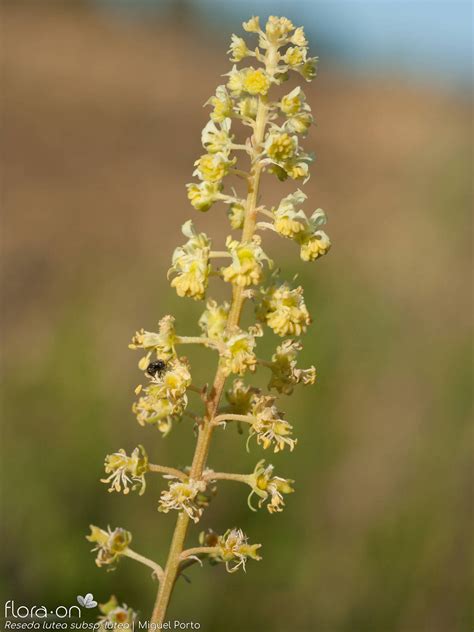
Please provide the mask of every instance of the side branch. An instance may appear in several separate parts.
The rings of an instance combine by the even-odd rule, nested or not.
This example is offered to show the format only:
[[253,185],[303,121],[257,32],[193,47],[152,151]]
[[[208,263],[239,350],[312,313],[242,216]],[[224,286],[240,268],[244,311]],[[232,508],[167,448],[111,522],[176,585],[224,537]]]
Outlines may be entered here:
[[189,557],[193,557],[199,555],[206,555],[215,553],[218,551],[218,547],[208,547],[202,546],[204,547],[195,547],[187,549],[182,552],[180,556],[180,560],[182,561]]
[[220,425],[228,421],[238,421],[253,424],[255,420],[255,418],[249,415],[246,415],[225,413],[216,416],[213,420],[213,425]]
[[153,571],[153,575],[160,581],[162,580],[164,572],[162,567],[158,564],[152,560],[141,555],[129,548],[127,548],[123,553],[123,555],[143,564],[154,570]]
[[171,467],[153,464],[150,463],[148,466],[149,471],[167,475],[170,476],[175,477],[181,480],[184,480],[189,476],[180,470]]
[[208,481],[223,480],[228,480],[232,481],[241,482],[252,486],[252,475],[249,475],[233,473],[217,472],[210,471],[203,474],[203,479]]
[[176,344],[198,344],[215,349],[222,353],[226,350],[226,346],[220,341],[205,337],[199,336],[176,336]]

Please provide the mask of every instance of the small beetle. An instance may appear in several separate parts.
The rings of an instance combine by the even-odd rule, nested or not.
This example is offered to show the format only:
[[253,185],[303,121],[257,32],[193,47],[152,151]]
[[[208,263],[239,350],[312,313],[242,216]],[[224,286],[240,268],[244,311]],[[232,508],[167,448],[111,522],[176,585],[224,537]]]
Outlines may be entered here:
[[145,372],[152,377],[156,377],[161,378],[168,368],[166,362],[163,360],[160,359],[150,362]]

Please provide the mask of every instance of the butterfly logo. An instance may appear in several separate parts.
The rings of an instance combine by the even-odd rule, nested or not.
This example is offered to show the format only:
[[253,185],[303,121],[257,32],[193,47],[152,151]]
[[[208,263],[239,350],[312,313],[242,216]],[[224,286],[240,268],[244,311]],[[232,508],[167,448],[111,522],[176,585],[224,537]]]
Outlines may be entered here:
[[87,593],[84,597],[80,595],[77,596],[77,601],[81,607],[89,608],[93,608],[97,606],[97,602],[94,599],[92,593]]

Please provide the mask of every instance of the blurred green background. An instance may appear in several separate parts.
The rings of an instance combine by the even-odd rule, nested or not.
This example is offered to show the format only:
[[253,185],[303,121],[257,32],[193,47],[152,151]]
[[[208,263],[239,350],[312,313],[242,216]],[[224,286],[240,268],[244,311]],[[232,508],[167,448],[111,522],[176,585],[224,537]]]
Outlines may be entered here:
[[[331,37],[330,18],[316,3],[293,2],[289,16],[312,31],[311,51],[322,56],[319,78],[305,89],[318,124],[305,143],[319,155],[306,188],[309,210],[321,206],[328,214],[333,250],[323,260],[303,266],[291,245],[268,237],[268,250],[290,278],[298,272],[314,322],[305,342],[302,364],[317,364],[318,386],[297,391],[281,404],[300,441],[295,452],[272,458],[279,474],[296,479],[297,489],[281,515],[248,512],[245,488],[222,483],[215,500],[187,541],[194,543],[200,528],[241,526],[253,542],[263,542],[263,562],[249,564],[247,574],[227,575],[222,567],[189,570],[190,584],[179,580],[169,617],[200,622],[204,632],[271,630],[277,632],[462,632],[472,628],[471,498],[469,494],[471,446],[471,299],[470,288],[471,126],[469,93],[463,81],[453,84],[422,69],[415,76],[392,60],[384,69],[351,64]],[[222,207],[199,216],[187,203],[184,184],[190,180],[207,114],[201,107],[229,68],[225,53],[231,31],[240,33],[239,20],[193,11],[193,3],[168,3],[167,11],[130,14],[78,2],[52,3],[4,2],[3,230],[3,594],[18,604],[74,604],[76,595],[90,591],[102,602],[112,593],[148,617],[156,592],[147,569],[125,559],[113,574],[96,568],[84,537],[90,523],[124,527],[133,531],[135,550],[163,562],[176,517],[155,511],[162,482],[151,478],[145,496],[109,494],[100,482],[104,454],[143,443],[155,462],[185,466],[190,461],[195,437],[186,420],[164,441],[154,428],[140,429],[130,409],[141,374],[127,345],[136,328],[153,329],[161,315],[175,313],[180,331],[193,335],[202,304],[178,299],[165,281],[172,251],[182,240],[180,226],[189,216],[218,243],[228,232]],[[264,453],[254,445],[247,455],[244,440],[231,427],[215,435],[209,462],[214,469],[250,471]],[[196,382],[209,380],[216,365],[212,353],[189,353]],[[273,202],[294,188],[266,179],[263,195]],[[271,3],[254,2],[248,13],[276,11]],[[270,353],[277,340],[267,335],[260,354]],[[342,41],[351,39],[351,23],[342,21]],[[468,4],[452,6],[464,19],[469,16]],[[391,3],[394,16],[404,3]]]

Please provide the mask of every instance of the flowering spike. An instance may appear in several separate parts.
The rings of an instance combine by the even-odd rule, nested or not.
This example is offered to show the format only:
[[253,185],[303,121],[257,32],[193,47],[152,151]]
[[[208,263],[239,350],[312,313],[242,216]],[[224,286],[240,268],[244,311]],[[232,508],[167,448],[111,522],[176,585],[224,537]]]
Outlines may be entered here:
[[[161,318],[156,333],[141,328],[133,337],[129,348],[142,351],[138,364],[146,380],[136,388],[133,409],[140,426],[155,425],[164,437],[182,417],[191,417],[191,423],[183,423],[183,431],[193,432],[198,436],[191,466],[185,469],[151,464],[141,444],[129,455],[123,449],[106,456],[104,481],[110,491],[144,493],[147,473],[156,472],[170,481],[158,500],[158,510],[164,514],[176,512],[178,517],[166,564],[161,566],[130,549],[131,533],[119,528],[106,531],[93,526],[87,539],[95,544],[97,565],[113,567],[124,555],[151,567],[161,586],[149,625],[161,629],[178,574],[189,565],[207,558],[212,563],[224,563],[229,573],[244,569],[249,559],[260,560],[260,544],[250,544],[241,529],[233,528],[220,535],[210,531],[200,535],[200,546],[183,549],[189,526],[199,521],[221,481],[231,480],[250,486],[249,507],[254,511],[265,505],[270,513],[281,513],[286,495],[293,492],[292,481],[275,475],[273,465],[259,461],[251,474],[216,472],[208,467],[208,456],[213,432],[235,421],[241,434],[248,429],[247,445],[278,453],[286,449],[292,452],[297,444],[292,425],[284,418],[276,397],[243,381],[243,377],[262,369],[270,369],[268,389],[290,396],[297,384],[314,384],[316,368],[299,369],[296,359],[302,345],[299,339],[312,323],[302,287],[279,279],[260,233],[269,230],[297,244],[302,261],[314,261],[329,251],[332,242],[322,228],[326,222],[325,212],[318,208],[309,216],[303,209],[307,196],[298,188],[271,207],[260,202],[260,184],[263,176],[306,183],[314,156],[302,144],[313,122],[312,112],[300,84],[283,91],[282,84],[291,78],[311,81],[316,73],[317,57],[311,57],[303,27],[296,27],[288,18],[271,15],[264,24],[255,16],[243,23],[244,33],[257,36],[253,42],[237,34],[232,34],[228,53],[232,66],[205,105],[210,107],[209,118],[201,133],[202,154],[194,162],[193,181],[185,185],[191,207],[204,213],[225,204],[231,232],[224,243],[216,244],[189,219],[181,228],[186,241],[174,249],[167,278],[179,297],[206,301],[197,324],[198,334],[178,335],[172,314]],[[219,356],[213,383],[198,387],[192,383],[190,362],[178,354],[178,345],[197,344],[217,351]],[[100,606],[102,626],[135,621],[135,613],[114,598]],[[282,339],[268,361],[257,356],[257,342],[266,327]],[[254,302],[256,322],[242,324],[241,317],[249,298]],[[212,283],[228,286],[228,299],[214,299]],[[228,186],[228,176],[241,178],[242,187]],[[191,413],[188,409],[188,398],[196,399]],[[240,140],[241,127],[247,131],[245,140]]]

